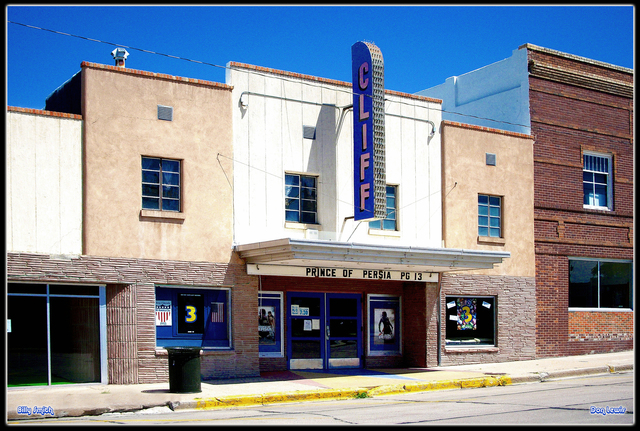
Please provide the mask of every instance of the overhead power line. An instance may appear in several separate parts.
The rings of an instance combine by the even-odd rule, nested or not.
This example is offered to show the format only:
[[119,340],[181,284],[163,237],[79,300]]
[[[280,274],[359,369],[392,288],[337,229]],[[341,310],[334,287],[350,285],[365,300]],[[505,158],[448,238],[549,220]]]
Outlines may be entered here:
[[[33,29],[45,31],[60,35],[78,38],[85,40],[138,51],[150,54],[157,55],[218,68],[226,70],[230,68],[212,63],[191,59],[184,57],[144,49],[122,44],[92,38],[31,25],[7,20],[8,23],[22,26]],[[531,128],[531,126],[499,120],[471,115],[452,111],[447,111],[443,109],[438,109],[430,107],[426,107],[426,109],[454,115],[505,124],[521,127]],[[244,73],[265,76],[266,74],[255,71],[242,70]],[[406,102],[393,100],[393,103],[403,104],[409,106],[416,106]],[[310,82],[304,82],[306,85],[319,87],[321,86]],[[341,91],[353,95],[352,91],[339,89],[336,91]],[[292,82],[301,82],[298,80],[287,80]],[[286,80],[286,78],[281,79]]]

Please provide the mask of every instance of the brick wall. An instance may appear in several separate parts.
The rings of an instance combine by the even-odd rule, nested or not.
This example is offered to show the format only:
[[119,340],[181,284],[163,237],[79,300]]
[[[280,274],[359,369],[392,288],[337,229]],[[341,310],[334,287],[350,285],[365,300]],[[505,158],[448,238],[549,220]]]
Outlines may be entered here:
[[258,277],[247,275],[244,264],[188,262],[84,256],[70,257],[20,253],[7,253],[7,278],[8,282],[27,281],[39,283],[65,283],[106,284],[107,300],[107,350],[109,383],[118,384],[153,383],[168,381],[168,357],[165,349],[155,349],[155,285],[160,284],[203,287],[231,287],[233,349],[229,351],[204,351],[201,370],[204,378],[250,377],[259,375],[258,350],[258,339],[254,323],[257,307]]
[[[440,311],[441,329],[441,365],[457,365],[490,362],[500,362],[535,359],[535,336],[536,320],[535,281],[534,277],[523,277],[443,274],[441,278]],[[466,348],[445,346],[445,334],[446,300],[447,296],[494,296],[497,312],[496,347],[472,347]]]
[[[629,88],[633,81],[633,74],[623,69],[567,55],[557,55],[544,50],[529,49],[530,72],[530,106],[532,133],[535,137],[534,152],[534,185],[537,309],[536,350],[538,357],[557,356],[630,349],[632,345],[626,337],[634,332],[628,322],[611,325],[612,313],[590,314],[589,334],[577,331],[584,314],[568,313],[568,256],[619,259],[633,259],[633,102]],[[585,151],[593,151],[613,155],[613,211],[583,209],[582,168],[582,156]],[[562,72],[553,79],[550,74],[538,73],[537,64]]]

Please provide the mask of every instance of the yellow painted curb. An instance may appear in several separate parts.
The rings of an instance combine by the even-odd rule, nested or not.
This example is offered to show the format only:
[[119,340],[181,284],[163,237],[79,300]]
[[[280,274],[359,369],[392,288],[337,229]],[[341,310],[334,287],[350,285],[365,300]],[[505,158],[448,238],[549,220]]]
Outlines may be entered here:
[[267,393],[265,394],[240,396],[229,396],[212,398],[198,401],[195,408],[202,410],[218,408],[247,406],[254,405],[261,405],[285,402],[294,402],[325,399],[348,399],[360,397],[366,394],[367,390],[363,388],[351,388],[349,389],[335,389],[323,390]]
[[512,384],[511,378],[507,376],[488,376],[484,377],[455,380],[446,380],[430,382],[422,382],[392,385],[384,385],[369,389],[360,388],[335,389],[269,393],[256,395],[248,395],[230,396],[211,398],[197,401],[195,408],[202,410],[229,407],[234,407],[269,404],[287,402],[295,402],[326,399],[348,399],[377,396],[436,390],[501,386]]

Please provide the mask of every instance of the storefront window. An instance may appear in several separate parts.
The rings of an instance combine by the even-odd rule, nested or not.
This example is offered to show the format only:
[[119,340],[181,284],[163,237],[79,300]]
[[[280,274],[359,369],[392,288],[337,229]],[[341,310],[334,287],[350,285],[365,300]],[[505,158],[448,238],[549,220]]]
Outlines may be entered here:
[[395,355],[400,353],[401,340],[400,339],[401,330],[400,325],[400,298],[396,296],[378,295],[368,295],[369,347],[369,355],[374,356]]
[[632,309],[633,299],[632,262],[620,261],[606,261],[579,259],[570,259],[569,264],[569,308],[587,308]]
[[495,330],[496,326],[495,301],[495,297],[474,297],[448,296],[446,299],[446,321],[445,325],[446,329],[446,346],[495,346]]
[[259,347],[259,357],[283,357],[283,344],[282,340],[283,336],[282,313],[282,292],[259,292],[258,323]]
[[103,381],[102,366],[106,359],[106,350],[101,348],[101,333],[106,332],[106,317],[101,310],[101,304],[105,304],[105,289],[101,286],[31,284],[23,283],[8,283],[7,295],[7,368],[8,386],[43,385],[78,383],[94,383]]
[[209,348],[231,348],[230,327],[231,321],[229,313],[230,308],[229,289],[198,289],[174,287],[156,287],[156,341],[158,347],[191,346]]

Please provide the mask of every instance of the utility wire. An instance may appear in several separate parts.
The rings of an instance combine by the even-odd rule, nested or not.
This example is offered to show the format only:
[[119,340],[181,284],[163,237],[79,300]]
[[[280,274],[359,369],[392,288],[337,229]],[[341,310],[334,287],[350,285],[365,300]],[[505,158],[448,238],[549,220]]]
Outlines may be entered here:
[[[8,20],[7,23],[23,26],[28,28],[50,32],[56,34],[78,38],[89,41],[106,44],[114,46],[126,48],[142,52],[195,63],[213,67],[220,68],[225,70],[230,69],[226,66],[221,66],[216,64],[158,52],[121,44],[101,40],[72,34],[35,26]],[[499,120],[477,116],[439,109],[426,106],[425,109],[435,111],[477,119],[515,126],[528,128],[531,129],[531,126]],[[266,74],[255,71],[242,70],[241,72],[262,76],[269,76]],[[415,107],[415,105],[407,102],[384,99],[388,101],[409,106]],[[280,77],[286,81],[299,83],[301,81]],[[309,82],[302,82],[305,84],[314,87],[322,87]],[[352,91],[340,89],[336,90],[353,95]]]

